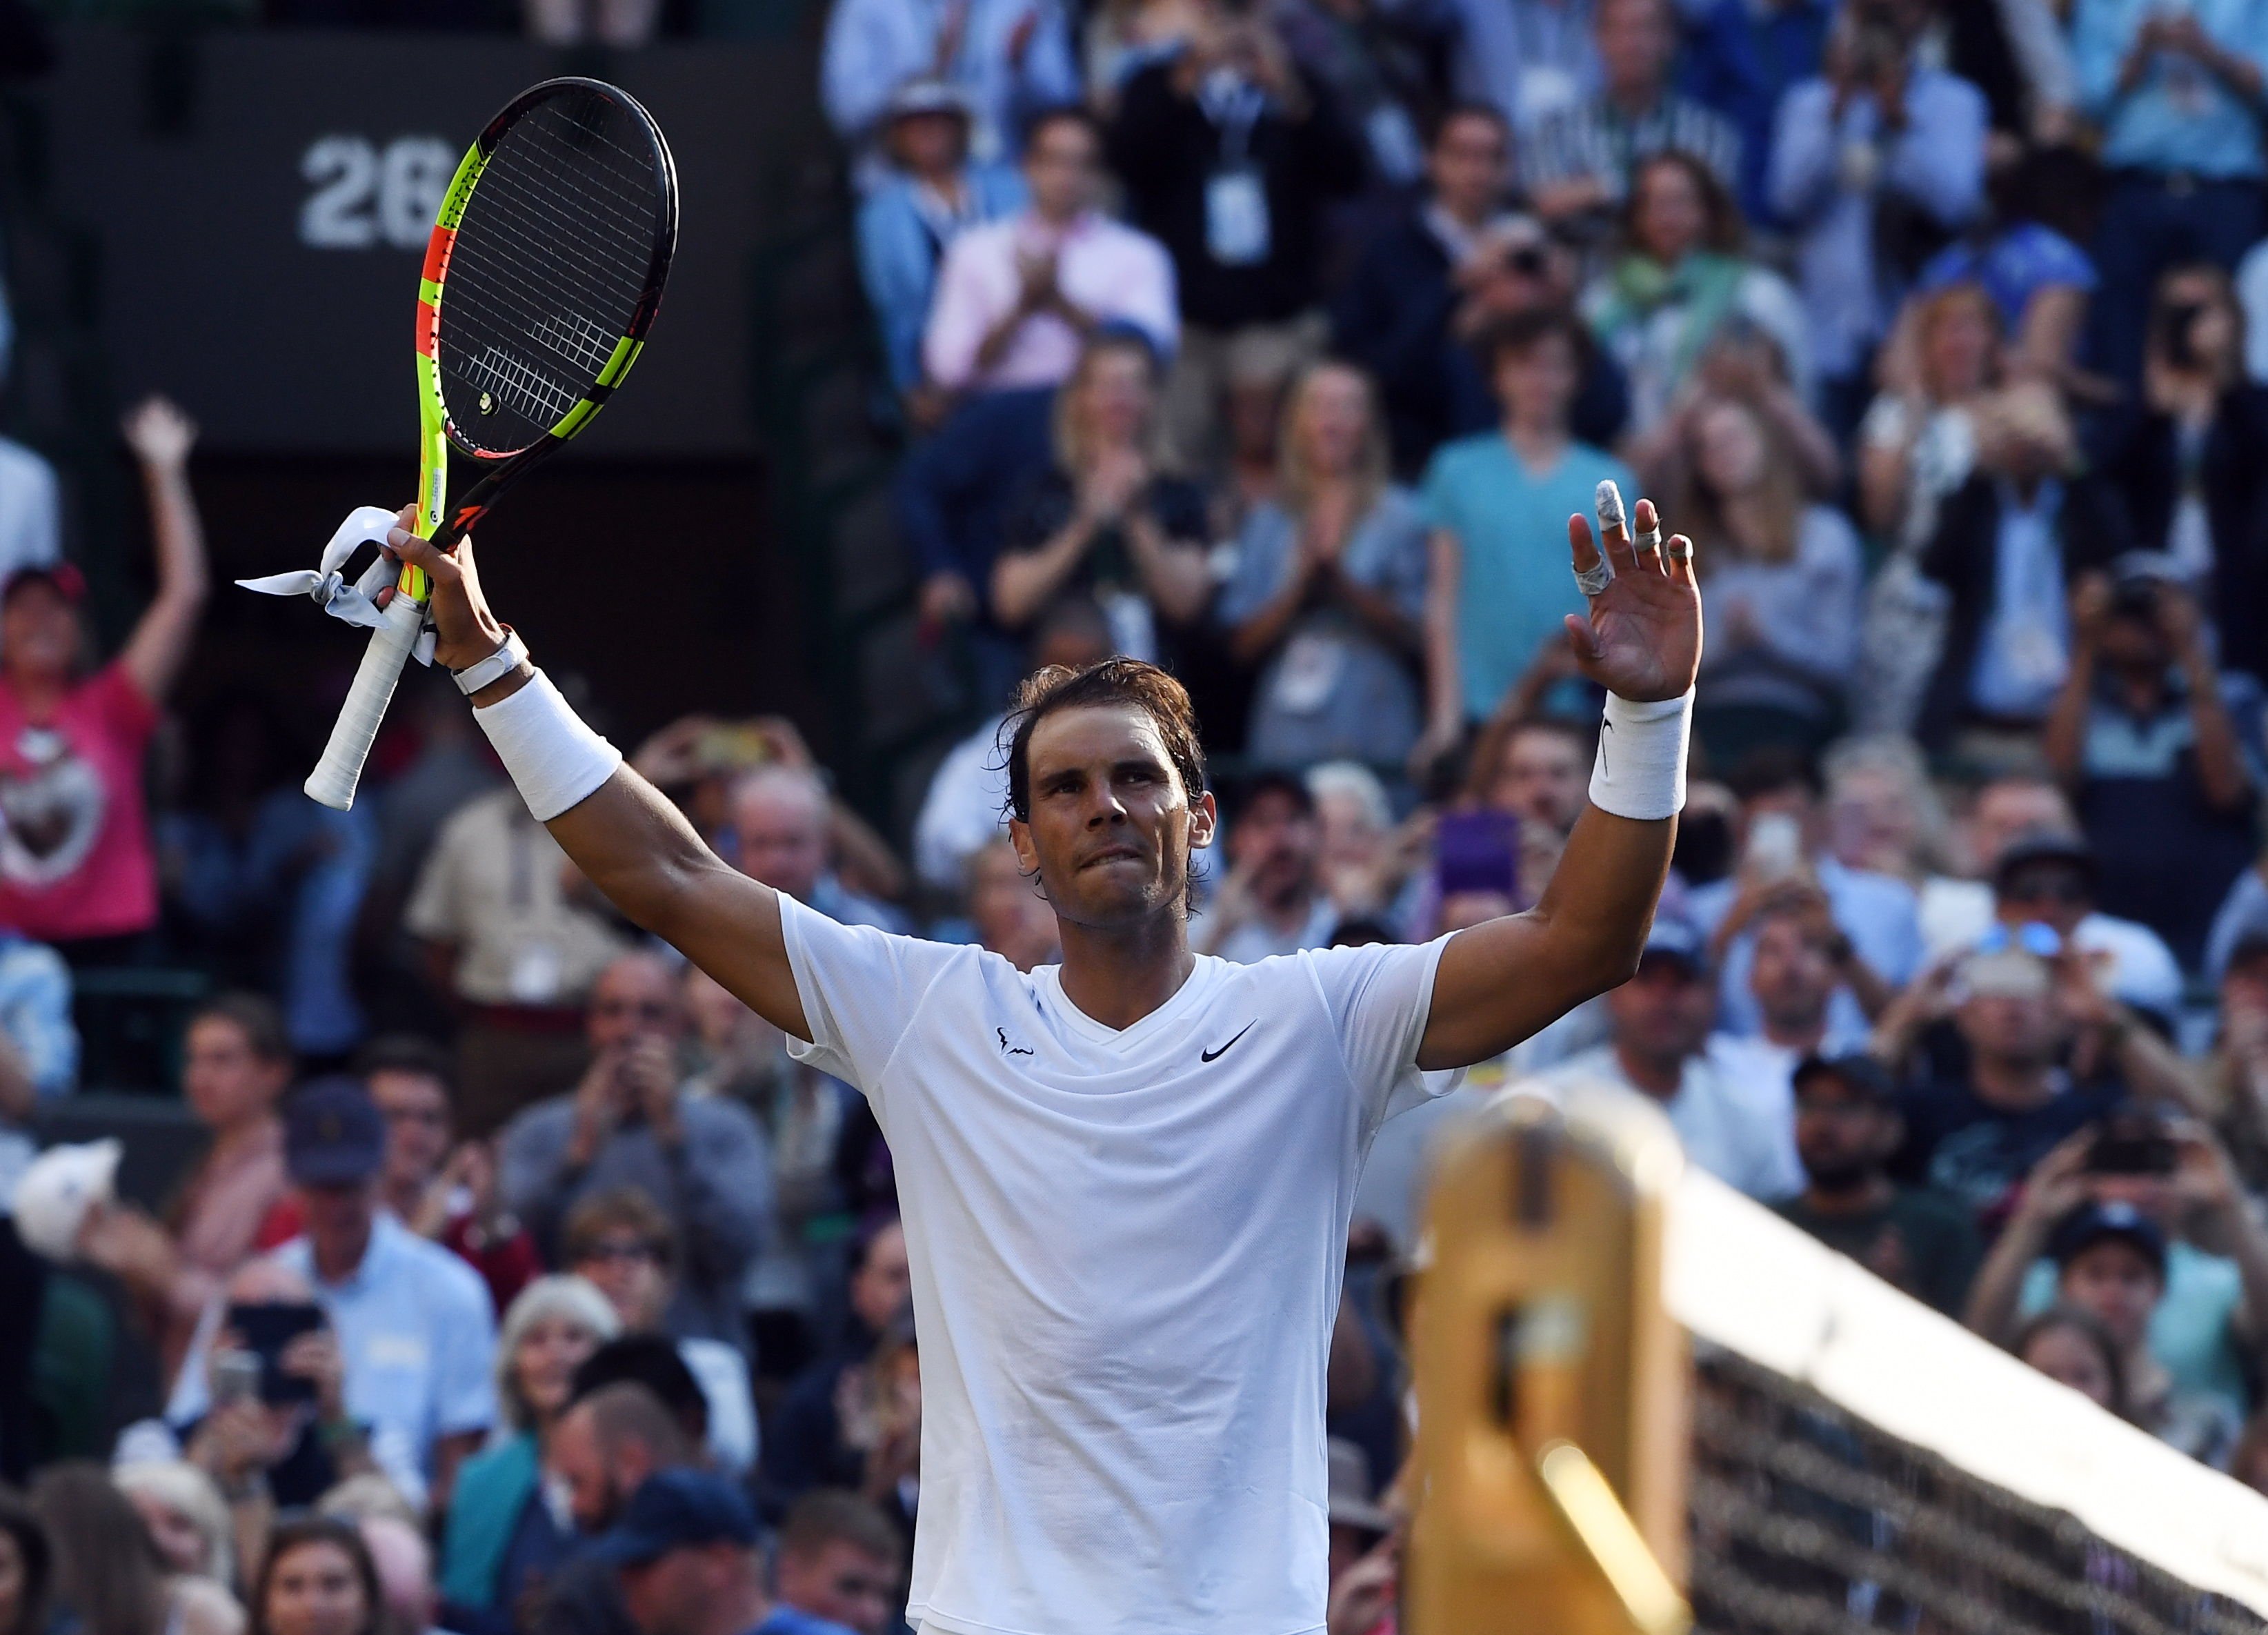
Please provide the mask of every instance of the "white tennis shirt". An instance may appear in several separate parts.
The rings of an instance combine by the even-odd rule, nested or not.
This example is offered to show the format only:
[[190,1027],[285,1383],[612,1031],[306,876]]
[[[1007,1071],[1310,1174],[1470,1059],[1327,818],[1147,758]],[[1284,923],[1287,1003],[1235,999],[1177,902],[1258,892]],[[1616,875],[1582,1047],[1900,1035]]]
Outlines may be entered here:
[[1093,1021],[1064,997],[1053,966],[1024,975],[999,955],[837,924],[783,896],[785,944],[814,1042],[791,1050],[865,1093],[891,1148],[909,1246],[924,1397],[920,1498],[909,1618],[928,1635],[1298,1635],[1323,1629],[1328,1547],[1324,1379],[1355,1182],[1370,1139],[1386,1116],[1456,1081],[1415,1067],[1441,944],[1313,951],[1240,967],[1205,956],[1167,1004],[1123,1031]]

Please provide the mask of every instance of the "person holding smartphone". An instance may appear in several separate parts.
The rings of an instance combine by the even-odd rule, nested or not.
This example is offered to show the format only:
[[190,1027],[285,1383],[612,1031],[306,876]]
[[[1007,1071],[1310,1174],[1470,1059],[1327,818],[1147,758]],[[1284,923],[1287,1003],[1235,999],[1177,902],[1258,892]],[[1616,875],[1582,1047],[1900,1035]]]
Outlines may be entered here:
[[1965,1321],[1985,1337],[2002,1340],[2020,1322],[2060,1300],[2093,1312],[2125,1347],[2130,1394],[2144,1426],[2214,1464],[2225,1462],[2246,1409],[2248,1367],[2257,1351],[2257,1314],[2268,1313],[2268,1234],[2253,1218],[2226,1152],[2204,1126],[2184,1118],[2132,1108],[2109,1115],[2063,1140],[2031,1170],[2016,1208],[1972,1285]]
[[171,1424],[184,1441],[183,1457],[211,1476],[228,1505],[236,1558],[247,1565],[262,1560],[276,1510],[304,1507],[341,1479],[377,1470],[366,1438],[348,1413],[344,1398],[345,1368],[338,1341],[305,1277],[268,1256],[244,1264],[225,1285],[210,1344],[202,1352],[208,1406],[200,1418],[173,1417]]

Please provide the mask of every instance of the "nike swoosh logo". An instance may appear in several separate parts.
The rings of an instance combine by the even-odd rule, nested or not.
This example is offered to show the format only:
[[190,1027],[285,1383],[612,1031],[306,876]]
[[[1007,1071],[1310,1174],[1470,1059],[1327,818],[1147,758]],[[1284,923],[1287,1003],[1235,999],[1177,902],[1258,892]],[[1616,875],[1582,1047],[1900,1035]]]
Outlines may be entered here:
[[1256,1022],[1256,1018],[1223,1045],[1215,1049],[1201,1052],[1201,1062],[1209,1064],[1222,1056],[1244,1036]]

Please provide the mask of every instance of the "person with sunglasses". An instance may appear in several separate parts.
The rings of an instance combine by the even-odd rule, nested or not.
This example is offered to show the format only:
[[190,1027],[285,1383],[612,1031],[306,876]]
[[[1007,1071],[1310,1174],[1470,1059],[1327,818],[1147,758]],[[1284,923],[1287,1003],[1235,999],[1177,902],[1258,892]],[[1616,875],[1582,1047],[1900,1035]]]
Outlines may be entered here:
[[740,1348],[747,1343],[738,1293],[746,1269],[773,1228],[774,1193],[770,1147],[753,1114],[728,1098],[688,1094],[682,1059],[686,1025],[674,971],[654,954],[625,954],[606,968],[593,987],[585,1027],[592,1061],[576,1088],[532,1106],[507,1126],[497,1145],[498,1186],[504,1203],[556,1256],[563,1224],[578,1203],[595,1193],[628,1186],[644,1192],[667,1217],[682,1248],[680,1284],[670,1314],[672,1333],[718,1338]]

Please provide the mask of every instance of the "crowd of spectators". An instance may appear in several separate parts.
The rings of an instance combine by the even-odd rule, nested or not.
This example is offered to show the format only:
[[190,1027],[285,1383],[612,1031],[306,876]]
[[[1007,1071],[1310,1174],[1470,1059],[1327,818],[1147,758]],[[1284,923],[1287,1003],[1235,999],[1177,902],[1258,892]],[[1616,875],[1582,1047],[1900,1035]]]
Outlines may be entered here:
[[[688,715],[633,755],[725,859],[835,919],[983,944],[1027,970],[1053,958],[1054,922],[1003,837],[1002,711],[1032,668],[1130,653],[1174,668],[1203,712],[1226,823],[1200,884],[1194,942],[1224,960],[1439,935],[1535,902],[1580,811],[1599,710],[1566,654],[1566,520],[1610,477],[1693,537],[1709,626],[1675,872],[1636,975],[1381,1132],[1359,1193],[1330,1371],[1334,1635],[1373,1630],[1385,1603],[1406,1381],[1391,1298],[1439,1138],[1506,1086],[1658,1102],[1699,1166],[2052,1377],[2198,1458],[2268,1487],[2268,866],[2260,821],[2268,652],[2268,12],[2235,0],[833,0],[821,98],[843,141],[902,542],[924,635],[964,659],[978,697],[906,829],[848,806],[792,725]],[[256,698],[166,712],[206,588],[186,418],[153,401],[125,423],[146,490],[158,589],[123,647],[97,663],[39,457],[0,443],[0,1186],[18,1199],[0,1275],[18,1322],[0,1344],[0,1635],[46,1631],[50,1603],[96,1635],[713,1635],[894,1628],[920,1478],[920,1377],[888,1146],[865,1103],[723,990],[614,916],[504,784],[450,695],[420,696],[369,800],[335,814],[298,796],[297,748]],[[117,1195],[114,1151],[34,1143],[80,1079],[74,983],[156,963],[195,968],[217,988],[180,1031],[177,1087],[205,1140],[157,1208]],[[661,7],[531,5],[546,37],[636,44]]]

